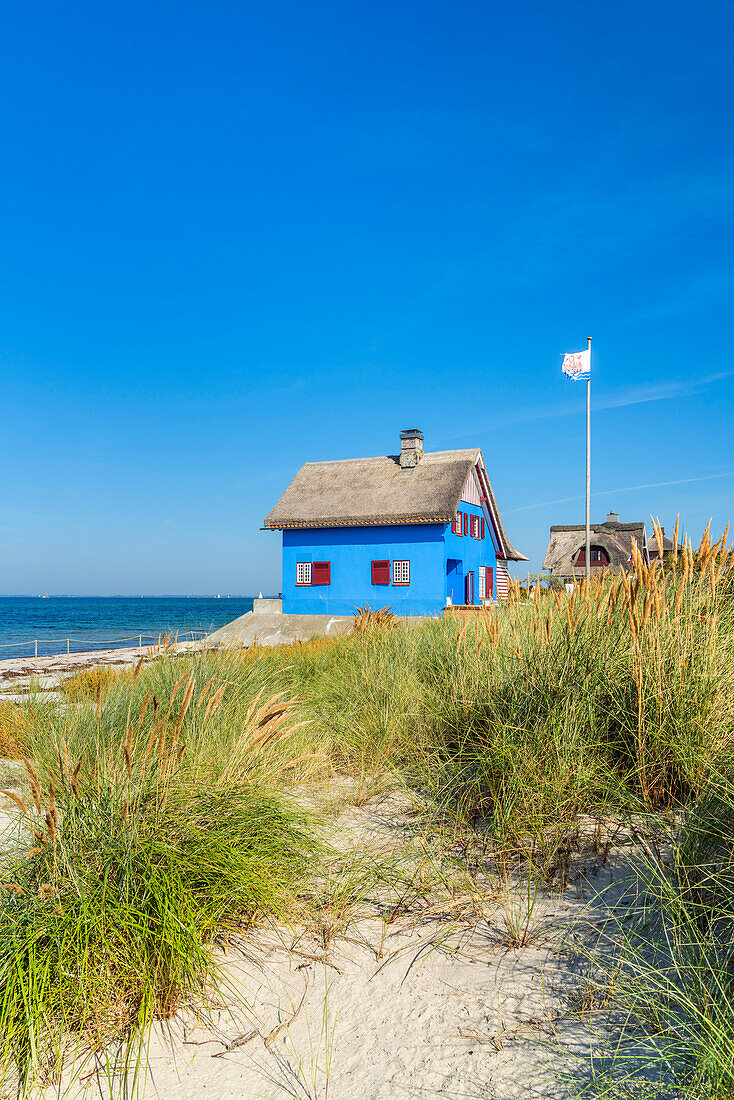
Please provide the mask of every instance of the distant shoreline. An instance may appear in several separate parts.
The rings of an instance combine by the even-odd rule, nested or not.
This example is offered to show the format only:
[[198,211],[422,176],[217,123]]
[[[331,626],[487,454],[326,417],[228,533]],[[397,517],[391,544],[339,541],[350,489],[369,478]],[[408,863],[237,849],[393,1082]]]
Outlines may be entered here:
[[177,656],[207,647],[205,638],[199,641],[189,641],[176,643],[159,652],[150,653],[156,646],[130,647],[80,651],[73,653],[33,657],[14,657],[0,660],[0,702],[4,698],[13,697],[13,689],[20,689],[22,694],[28,694],[28,689],[32,681],[39,680],[39,691],[44,693],[54,690],[62,680],[84,669],[100,665],[110,665],[119,668],[134,667],[141,659],[146,663],[166,654]]
[[107,596],[103,597],[63,596],[0,597],[0,661],[12,658],[32,659],[69,653],[148,646],[156,644],[163,635],[177,635],[179,641],[197,640],[252,609],[254,598],[216,595],[207,597]]
[[152,600],[173,599],[228,599],[253,600],[257,597],[249,595],[207,593],[203,594],[182,594],[172,593],[156,595],[148,594],[84,594],[62,593],[48,593],[4,594],[0,593],[0,599],[81,599],[85,600],[100,599],[148,599]]

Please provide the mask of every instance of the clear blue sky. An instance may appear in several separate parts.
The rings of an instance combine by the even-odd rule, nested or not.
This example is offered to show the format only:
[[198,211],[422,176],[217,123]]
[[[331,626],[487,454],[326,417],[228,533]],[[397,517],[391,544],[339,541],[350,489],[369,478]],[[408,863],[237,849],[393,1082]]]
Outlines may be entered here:
[[734,513],[734,362],[732,355],[734,152],[731,122],[734,7],[728,2],[406,2],[101,2],[28,3],[6,5],[3,22],[0,319],[3,475],[0,481],[0,591],[6,593],[249,593],[279,589],[279,537],[259,530],[262,520],[302,461],[393,452],[401,427],[422,427],[428,450],[481,445],[511,539],[539,568],[550,524],[584,520],[584,388],[560,376],[561,354],[594,337],[593,520],[614,508],[628,521],[656,514],[670,527],[677,512],[696,535],[711,515],[717,533]]

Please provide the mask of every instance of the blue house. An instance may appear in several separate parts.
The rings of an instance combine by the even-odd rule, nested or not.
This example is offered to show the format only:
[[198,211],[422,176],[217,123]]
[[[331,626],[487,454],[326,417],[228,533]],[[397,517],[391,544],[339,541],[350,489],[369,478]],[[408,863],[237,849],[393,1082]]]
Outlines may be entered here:
[[351,615],[357,606],[388,607],[400,615],[436,615],[448,604],[471,605],[506,596],[508,585],[507,562],[529,560],[514,549],[505,532],[480,449],[423,452],[423,433],[413,428],[400,434],[401,450],[399,455],[309,463],[301,468],[264,522],[265,529],[282,530],[282,592],[284,613]]

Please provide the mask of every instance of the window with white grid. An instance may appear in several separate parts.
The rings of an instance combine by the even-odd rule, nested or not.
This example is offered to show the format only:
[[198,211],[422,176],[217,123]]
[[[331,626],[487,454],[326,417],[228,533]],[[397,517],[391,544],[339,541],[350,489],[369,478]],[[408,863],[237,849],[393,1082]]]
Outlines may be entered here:
[[410,560],[393,561],[393,585],[410,585]]
[[479,598],[486,598],[486,568],[483,566],[479,566]]
[[312,566],[310,562],[298,562],[296,572],[296,585],[311,585],[311,579]]

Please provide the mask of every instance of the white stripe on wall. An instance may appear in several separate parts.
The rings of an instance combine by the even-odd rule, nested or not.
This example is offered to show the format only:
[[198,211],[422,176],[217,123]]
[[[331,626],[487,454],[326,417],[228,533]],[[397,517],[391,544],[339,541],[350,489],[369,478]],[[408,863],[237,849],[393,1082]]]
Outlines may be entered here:
[[505,561],[501,559],[497,559],[496,564],[496,586],[498,599],[504,599],[508,597],[509,583],[509,575]]

